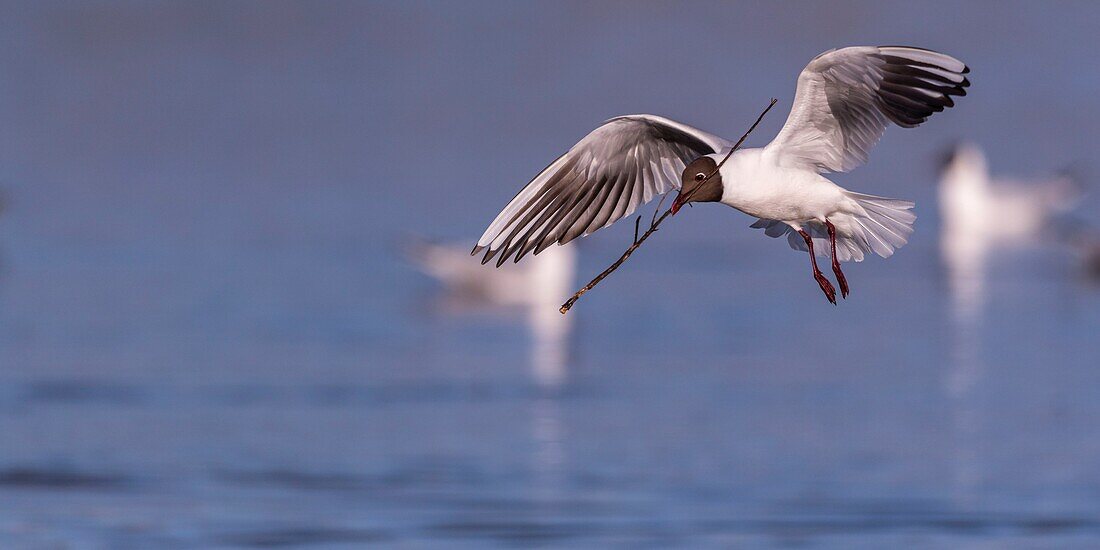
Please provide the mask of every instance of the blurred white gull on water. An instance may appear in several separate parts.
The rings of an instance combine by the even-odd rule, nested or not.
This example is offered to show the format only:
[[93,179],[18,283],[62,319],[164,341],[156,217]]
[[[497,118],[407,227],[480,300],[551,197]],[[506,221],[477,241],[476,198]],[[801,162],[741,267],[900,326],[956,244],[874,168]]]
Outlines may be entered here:
[[1081,198],[1081,187],[1073,178],[1063,175],[1032,181],[1021,181],[991,176],[983,152],[974,144],[964,143],[953,148],[943,168],[939,185],[939,197],[942,222],[941,250],[948,272],[952,293],[959,308],[970,309],[980,307],[984,290],[985,267],[991,250],[1016,247],[1037,242],[1047,234],[1057,216],[1072,208]]
[[572,316],[560,314],[559,307],[573,292],[576,264],[575,245],[552,246],[522,263],[509,263],[497,270],[484,270],[477,259],[470,256],[467,244],[442,244],[419,241],[408,248],[408,257],[420,270],[442,282],[446,288],[442,303],[447,311],[459,313],[478,310],[503,311],[519,309],[524,312],[532,337],[531,361],[533,373],[538,385],[549,388],[559,387],[565,381],[571,346]]
[[991,176],[982,150],[974,144],[964,143],[955,147],[944,166],[940,182],[940,204],[945,233],[958,238],[982,239],[994,244],[1018,244],[1040,237],[1055,217],[1073,207],[1081,197],[1081,186],[1069,175],[1058,175],[1032,181],[1023,181]]

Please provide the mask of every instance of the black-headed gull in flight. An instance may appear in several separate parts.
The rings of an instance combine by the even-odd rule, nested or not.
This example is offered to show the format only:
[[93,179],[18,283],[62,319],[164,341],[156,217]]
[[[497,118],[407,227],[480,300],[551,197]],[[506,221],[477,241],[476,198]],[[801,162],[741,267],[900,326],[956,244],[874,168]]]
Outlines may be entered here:
[[752,225],[773,237],[787,235],[790,247],[809,252],[814,277],[830,302],[836,303],[834,287],[818,268],[815,255],[832,258],[832,268],[845,298],[849,289],[839,263],[843,261],[860,261],[870,251],[886,258],[906,242],[912,231],[912,202],[855,193],[841,188],[821,174],[848,171],[864,163],[869,152],[891,122],[903,127],[916,127],[934,113],[955,105],[951,96],[966,95],[968,66],[953,57],[925,49],[895,46],[859,46],[828,51],[814,58],[799,75],[792,111],[781,131],[767,147],[737,150],[713,177],[707,178],[734,142],[659,116],[645,114],[616,117],[599,126],[541,172],[513,198],[482,235],[472,253],[486,250],[482,264],[497,256],[497,267],[514,255],[516,259],[593,232],[633,213],[640,205],[674,188],[681,190],[673,206],[674,214],[685,202],[720,202],[760,219]]

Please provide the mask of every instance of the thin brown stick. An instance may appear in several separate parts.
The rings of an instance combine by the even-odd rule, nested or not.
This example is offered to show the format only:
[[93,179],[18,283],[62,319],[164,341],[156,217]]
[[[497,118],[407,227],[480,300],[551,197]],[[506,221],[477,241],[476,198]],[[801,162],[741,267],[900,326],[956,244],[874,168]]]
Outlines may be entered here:
[[[671,207],[651,222],[650,227],[638,238],[638,232],[640,217],[636,220],[634,241],[620,257],[620,258],[599,274],[564,303],[559,310],[562,314],[566,314],[579,299],[583,295],[593,288],[625,262],[642,243],[653,233],[657,231],[659,226],[672,212]],[[772,107],[776,104],[777,100],[773,98],[749,129],[742,136],[719,163],[715,169],[709,174],[684,199],[690,199],[692,193],[701,188],[703,184],[716,174],[722,166],[755,129]]]

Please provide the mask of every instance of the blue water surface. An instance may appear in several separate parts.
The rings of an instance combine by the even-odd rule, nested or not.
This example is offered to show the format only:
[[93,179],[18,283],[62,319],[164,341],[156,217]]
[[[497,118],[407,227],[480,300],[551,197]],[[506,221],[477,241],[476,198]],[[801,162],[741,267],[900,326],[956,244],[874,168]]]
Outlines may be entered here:
[[[592,547],[1095,548],[1100,542],[1100,295],[1064,246],[1039,243],[995,253],[984,277],[960,296],[940,255],[934,183],[938,153],[959,138],[984,146],[995,171],[1026,176],[1093,162],[1100,137],[1100,74],[1091,67],[1100,8],[1090,3],[857,3],[83,2],[4,2],[0,28],[0,460],[0,548],[404,547],[565,546]],[[828,47],[867,43],[916,44],[952,53],[971,64],[971,94],[918,130],[888,132],[867,166],[834,179],[857,191],[917,200],[917,233],[896,256],[847,267],[853,295],[835,307],[823,300],[802,255],[746,226],[753,220],[719,205],[700,205],[672,219],[625,266],[578,303],[567,381],[556,389],[538,385],[530,372],[530,337],[521,315],[440,311],[438,286],[402,259],[401,244],[415,236],[472,241],[525,181],[604,118],[631,112],[660,113],[735,139],[774,95],[781,102],[748,143],[761,146],[781,127],[800,67]],[[627,245],[632,229],[625,223],[583,241],[578,279],[597,273]],[[1094,196],[1078,212],[1087,221],[1100,211]]]

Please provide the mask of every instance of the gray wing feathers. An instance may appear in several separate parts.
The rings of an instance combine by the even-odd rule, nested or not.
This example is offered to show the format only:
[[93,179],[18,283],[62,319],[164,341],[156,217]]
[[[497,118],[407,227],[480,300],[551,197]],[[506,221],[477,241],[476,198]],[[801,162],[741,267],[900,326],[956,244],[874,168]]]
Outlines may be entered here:
[[970,83],[964,75],[969,72],[967,66],[955,58],[929,50],[898,46],[850,47],[823,53],[810,62],[800,75],[792,111],[784,127],[766,150],[779,156],[782,162],[811,166],[822,172],[843,172],[865,163],[869,153],[891,122],[903,127],[914,127],[926,121],[931,115],[954,105],[953,96],[964,96]]
[[612,119],[592,132],[547,167],[513,198],[487,229],[473,250],[474,255],[486,249],[483,264],[498,256],[498,266],[514,254],[516,262],[532,250],[537,254],[553,243],[562,244],[595,231],[631,214],[642,204],[665,192],[679,187],[680,174],[686,164],[703,155],[718,152],[733,145],[726,140],[670,120],[650,115],[632,115]]
[[784,235],[788,232],[789,226],[781,221],[766,219],[759,219],[749,226],[752,228],[759,229],[764,229],[767,236],[774,238]]

